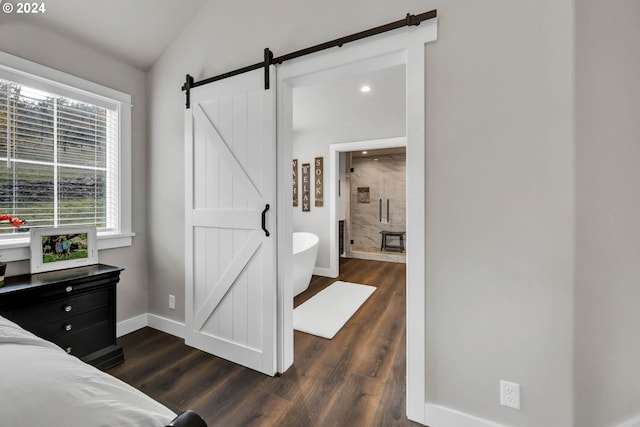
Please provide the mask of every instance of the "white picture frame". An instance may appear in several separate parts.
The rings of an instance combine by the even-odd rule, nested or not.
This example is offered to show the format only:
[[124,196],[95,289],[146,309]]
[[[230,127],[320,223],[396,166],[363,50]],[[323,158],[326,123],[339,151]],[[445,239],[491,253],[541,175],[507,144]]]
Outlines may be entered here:
[[37,228],[30,230],[31,274],[97,264],[98,260],[97,240],[96,227],[88,226],[82,227]]

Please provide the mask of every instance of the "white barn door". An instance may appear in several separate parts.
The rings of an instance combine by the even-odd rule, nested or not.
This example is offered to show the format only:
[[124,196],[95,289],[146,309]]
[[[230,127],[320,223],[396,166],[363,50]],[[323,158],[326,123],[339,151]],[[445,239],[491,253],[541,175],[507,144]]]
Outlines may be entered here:
[[276,234],[275,226],[276,180],[275,107],[275,67],[270,67],[271,90],[264,90],[264,70],[257,70],[199,87],[191,90],[191,108],[186,110],[185,146],[186,194],[185,226],[186,344],[269,375],[274,375],[276,368]]

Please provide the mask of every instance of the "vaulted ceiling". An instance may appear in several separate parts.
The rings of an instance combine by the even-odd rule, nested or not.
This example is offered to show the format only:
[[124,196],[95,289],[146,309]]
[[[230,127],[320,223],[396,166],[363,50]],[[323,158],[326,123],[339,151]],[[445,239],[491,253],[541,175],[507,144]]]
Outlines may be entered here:
[[[125,62],[146,72],[160,57],[208,0],[52,0],[44,3],[46,9],[44,13],[32,14],[0,13],[0,24],[7,22],[22,22],[29,25],[40,26]],[[368,117],[370,123],[388,126],[389,122],[404,121],[404,69],[393,67],[389,69],[344,78],[340,81],[334,81],[298,89],[295,94],[297,108],[294,120],[294,130],[309,130],[326,127],[341,121],[357,112],[360,117]],[[373,87],[370,93],[362,94],[358,89],[365,83]],[[0,3],[17,4],[15,0],[0,0]]]
[[207,0],[55,0],[45,2],[45,12],[36,14],[0,13],[0,22],[23,21],[33,25],[44,26],[59,34],[69,37],[90,47],[108,54],[142,70],[148,70],[200,9]]

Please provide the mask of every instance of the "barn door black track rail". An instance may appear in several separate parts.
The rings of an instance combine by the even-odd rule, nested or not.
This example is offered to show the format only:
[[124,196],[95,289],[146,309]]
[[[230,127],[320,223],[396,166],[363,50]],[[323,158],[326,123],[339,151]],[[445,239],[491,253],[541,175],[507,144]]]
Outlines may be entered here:
[[272,51],[268,48],[264,49],[264,61],[199,81],[195,81],[191,75],[186,74],[186,80],[181,89],[185,91],[186,99],[186,109],[190,108],[190,90],[193,88],[231,77],[237,75],[262,68],[265,70],[265,90],[269,90],[269,66],[275,64],[280,64],[286,61],[334,47],[342,47],[344,44],[407,26],[418,26],[423,21],[435,18],[437,17],[437,10],[433,10],[416,15],[407,14],[405,18],[397,21],[363,31],[344,37],[303,49],[284,55],[278,57],[274,57]]

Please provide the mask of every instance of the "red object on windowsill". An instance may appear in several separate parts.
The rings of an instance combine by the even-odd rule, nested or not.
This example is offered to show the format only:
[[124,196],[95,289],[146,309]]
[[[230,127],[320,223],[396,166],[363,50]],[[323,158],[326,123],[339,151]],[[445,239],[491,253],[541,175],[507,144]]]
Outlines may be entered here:
[[11,225],[17,228],[21,226],[26,222],[18,218],[9,216],[10,215],[1,214],[0,217],[0,222],[6,222],[4,221],[11,223]]

